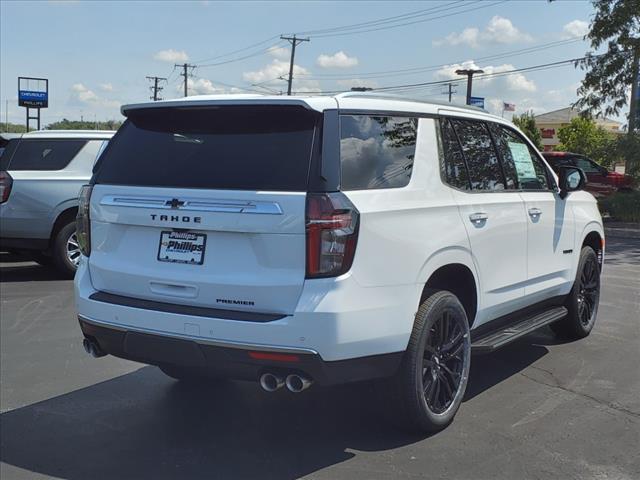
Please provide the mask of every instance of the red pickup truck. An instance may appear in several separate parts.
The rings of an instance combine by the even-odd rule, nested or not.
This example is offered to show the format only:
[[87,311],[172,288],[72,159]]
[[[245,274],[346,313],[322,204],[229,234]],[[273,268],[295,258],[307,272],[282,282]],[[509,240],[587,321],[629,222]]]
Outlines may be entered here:
[[542,152],[542,154],[553,169],[557,172],[559,167],[566,166],[571,166],[581,168],[585,173],[587,177],[587,181],[585,189],[591,193],[597,198],[605,197],[618,191],[630,190],[633,186],[633,180],[631,176],[610,171],[583,155],[569,152],[557,152]]

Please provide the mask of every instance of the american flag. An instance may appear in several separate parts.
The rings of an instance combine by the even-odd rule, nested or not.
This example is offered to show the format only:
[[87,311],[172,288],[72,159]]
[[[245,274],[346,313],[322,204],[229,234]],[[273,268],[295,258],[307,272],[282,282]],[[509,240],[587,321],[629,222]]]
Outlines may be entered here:
[[503,102],[503,110],[506,111],[515,111],[516,106],[512,103]]

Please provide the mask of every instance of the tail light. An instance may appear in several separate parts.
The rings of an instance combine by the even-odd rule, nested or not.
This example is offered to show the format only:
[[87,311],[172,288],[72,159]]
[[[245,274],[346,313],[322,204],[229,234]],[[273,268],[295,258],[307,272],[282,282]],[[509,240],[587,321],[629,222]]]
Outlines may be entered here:
[[88,257],[91,252],[91,240],[90,217],[90,201],[93,185],[84,185],[81,189],[79,196],[78,207],[78,211],[76,219],[76,233],[79,246],[82,254]]
[[8,199],[12,188],[13,180],[9,173],[5,171],[0,171],[0,203],[5,203]]
[[359,221],[359,212],[343,193],[308,193],[306,204],[306,278],[313,278],[334,277],[347,272],[351,267],[356,249]]

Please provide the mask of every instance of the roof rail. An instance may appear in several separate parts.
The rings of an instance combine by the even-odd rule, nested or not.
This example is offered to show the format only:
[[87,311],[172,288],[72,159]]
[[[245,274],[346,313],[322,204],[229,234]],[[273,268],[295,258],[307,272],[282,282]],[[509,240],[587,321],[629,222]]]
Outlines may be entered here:
[[346,92],[335,95],[336,98],[354,97],[363,98],[403,101],[418,103],[451,107],[478,112],[488,113],[486,110],[475,106],[455,104],[447,102],[435,100],[428,100],[409,97],[401,95],[384,93],[377,93],[373,90],[368,92]]

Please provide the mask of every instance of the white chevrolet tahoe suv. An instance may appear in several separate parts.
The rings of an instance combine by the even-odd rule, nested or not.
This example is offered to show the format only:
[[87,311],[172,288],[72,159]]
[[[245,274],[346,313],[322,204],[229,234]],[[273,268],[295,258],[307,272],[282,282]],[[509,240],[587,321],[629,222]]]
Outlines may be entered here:
[[284,387],[297,393],[314,384],[326,385],[377,378],[397,404],[397,411],[412,427],[432,432],[450,424],[462,400],[467,383],[472,353],[490,352],[546,324],[559,334],[578,338],[588,335],[596,320],[604,246],[603,225],[593,196],[581,190],[585,176],[578,168],[564,168],[558,179],[529,140],[513,124],[477,109],[350,92],[333,97],[206,96],[126,106],[121,111],[127,118],[96,164],[91,182],[81,191],[77,230],[83,254],[75,280],[77,307],[86,350],[96,357],[108,354],[154,365],[176,379],[234,378],[257,381],[268,392]]

